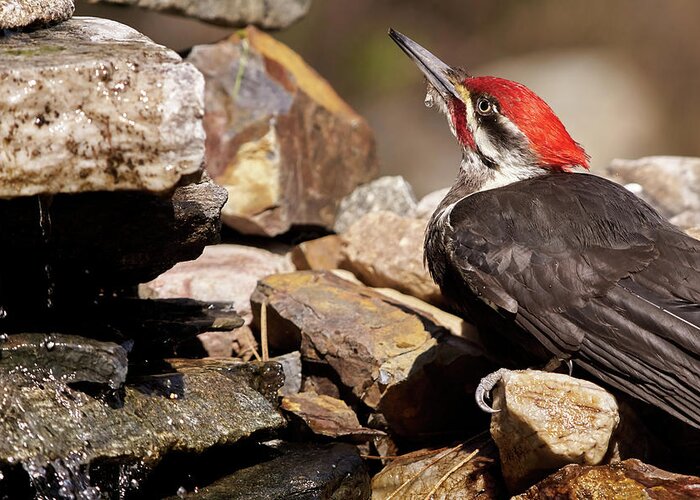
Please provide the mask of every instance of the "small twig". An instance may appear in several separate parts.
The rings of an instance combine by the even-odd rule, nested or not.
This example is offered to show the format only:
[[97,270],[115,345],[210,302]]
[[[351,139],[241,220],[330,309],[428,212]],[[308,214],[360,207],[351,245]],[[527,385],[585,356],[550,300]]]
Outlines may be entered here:
[[232,92],[232,94],[234,101],[237,100],[247,63],[248,56],[249,44],[247,39],[243,38],[241,42],[242,49],[242,53],[239,62],[238,70],[234,82],[234,86]]
[[385,500],[390,500],[396,496],[400,491],[417,478],[424,472],[433,465],[451,453],[463,446],[461,443],[460,444],[441,453],[439,455],[426,465],[414,475],[406,480],[393,492]]
[[261,341],[262,357],[262,361],[269,361],[268,333],[267,335],[267,305],[266,300],[263,300],[261,307],[261,320],[260,318],[261,326]]
[[394,459],[398,459],[403,457],[399,455],[388,455],[384,456],[378,455],[362,455],[361,453],[360,457],[364,459],[380,460],[389,459],[393,460]]
[[479,453],[479,449],[475,449],[475,450],[462,460],[458,464],[452,468],[445,474],[444,474],[431,490],[426,496],[423,500],[431,500],[432,496],[447,479],[450,476]]

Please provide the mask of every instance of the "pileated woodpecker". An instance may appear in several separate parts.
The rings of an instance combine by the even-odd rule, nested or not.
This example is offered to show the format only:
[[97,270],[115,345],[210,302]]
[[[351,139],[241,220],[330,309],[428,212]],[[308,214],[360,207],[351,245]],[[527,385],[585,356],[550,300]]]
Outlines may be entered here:
[[619,390],[658,407],[694,427],[700,428],[700,242],[684,234],[625,188],[598,176],[570,172],[577,167],[588,168],[588,157],[545,102],[525,86],[502,78],[469,76],[464,70],[450,67],[408,37],[390,29],[390,36],[421,70],[429,83],[426,104],[436,104],[444,113],[463,152],[458,178],[428,223],[425,241],[425,257],[430,273],[448,299],[487,333],[503,332],[519,340],[525,348],[543,351],[551,358],[570,361]]

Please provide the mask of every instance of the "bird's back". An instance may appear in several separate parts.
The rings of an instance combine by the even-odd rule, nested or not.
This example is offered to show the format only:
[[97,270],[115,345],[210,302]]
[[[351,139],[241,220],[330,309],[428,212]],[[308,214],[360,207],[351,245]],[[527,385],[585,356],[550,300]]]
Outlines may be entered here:
[[617,184],[592,175],[563,173],[544,175],[491,190],[474,193],[455,204],[448,215],[432,220],[426,235],[426,258],[432,274],[447,296],[478,322],[487,309],[491,326],[495,317],[505,327],[513,326],[535,338],[552,356],[575,359],[575,363],[612,385],[662,409],[695,426],[700,428],[700,242],[682,233],[642,201]]

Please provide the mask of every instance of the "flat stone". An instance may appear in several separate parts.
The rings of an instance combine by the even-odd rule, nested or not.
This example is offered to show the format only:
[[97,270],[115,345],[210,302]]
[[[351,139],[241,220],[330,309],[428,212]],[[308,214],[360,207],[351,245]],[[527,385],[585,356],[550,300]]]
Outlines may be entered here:
[[587,498],[604,499],[608,498],[633,499],[639,498],[666,499],[683,499],[698,498],[698,490],[700,490],[700,477],[676,474],[646,464],[636,459],[630,459],[615,464],[599,466],[569,465],[530,488],[524,493],[512,498],[516,500],[542,500],[554,498]]
[[130,5],[135,5],[139,7],[181,15],[218,25],[240,28],[251,24],[266,29],[281,29],[291,25],[303,17],[308,11],[312,0],[267,0],[263,2],[256,0],[87,0],[91,3],[110,3]]
[[173,452],[201,453],[212,446],[230,444],[257,432],[280,428],[285,422],[276,409],[277,391],[282,384],[282,373],[278,364],[246,364],[228,360],[167,360],[172,369],[159,374],[142,377],[127,384],[121,404],[111,405],[58,382],[49,380],[36,381],[19,372],[0,372],[0,414],[4,415],[0,423],[0,465],[21,464],[31,473],[33,483],[56,495],[59,486],[45,470],[49,467],[59,472],[69,461],[75,471],[81,470],[87,484],[74,484],[68,492],[79,498],[81,487],[99,488],[99,480],[91,481],[88,466],[118,460],[125,473],[131,465],[147,471],[154,466],[167,454]]
[[113,389],[117,389],[125,382],[127,371],[127,352],[122,346],[109,342],[102,342],[74,335],[26,333],[22,334],[6,335],[6,340],[0,339],[0,371],[21,370],[37,378],[51,378],[63,383],[86,382],[106,385]]
[[413,216],[416,209],[416,200],[411,186],[402,176],[384,176],[358,187],[341,201],[334,227],[335,232],[342,233],[363,216],[369,213],[380,211],[386,211],[408,217]]
[[276,446],[270,445],[271,458],[261,463],[237,471],[192,494],[186,494],[185,498],[203,500],[226,499],[236,500],[283,499],[354,500],[367,500],[371,497],[370,478],[356,447],[348,444],[302,444],[282,443]]
[[222,244],[206,247],[201,256],[194,260],[180,263],[150,282],[139,286],[139,295],[143,298],[190,298],[201,301],[230,302],[235,310],[249,322],[251,318],[250,305],[250,298],[258,281],[267,275],[294,270],[289,258],[260,248],[230,244]]
[[423,251],[425,227],[426,221],[402,216],[389,212],[374,212],[366,215],[357,221],[342,235],[344,260],[342,266],[359,277],[362,282],[371,286],[393,288],[431,303],[441,303],[443,299],[438,286],[433,281],[423,263]]
[[27,28],[33,28],[56,24],[71,18],[75,8],[73,0],[3,0],[0,4],[0,29],[5,30],[9,30]]
[[493,500],[507,497],[504,486],[499,476],[497,457],[497,451],[493,443],[486,442],[482,439],[475,446],[470,439],[469,444],[452,448],[421,450],[406,454],[395,459],[372,479],[372,500],[388,500],[393,498],[446,500],[455,499],[476,499]]
[[385,434],[380,431],[364,427],[360,424],[357,415],[343,400],[325,395],[320,395],[313,392],[300,392],[296,394],[287,395],[282,399],[281,408],[302,420],[314,434],[336,439],[350,437],[362,440]]
[[267,329],[270,348],[283,351],[300,350],[304,360],[328,365],[337,375],[341,383],[369,407],[382,413],[392,431],[400,435],[416,437],[422,433],[435,433],[464,428],[482,421],[469,394],[492,366],[483,356],[480,344],[450,335],[427,318],[387,302],[382,295],[367,287],[344,280],[328,272],[303,271],[270,276],[261,281],[252,297],[254,324],[259,325],[262,304],[266,303]]
[[700,224],[700,158],[664,156],[655,156],[632,160],[615,159],[605,172],[614,180],[626,186],[636,194],[648,202],[673,223],[685,229]]
[[262,32],[250,27],[217,44],[194,47],[188,58],[204,75],[206,80],[206,112],[204,123],[207,133],[207,168],[214,179],[228,190],[230,198],[221,215],[225,223],[239,232],[272,236],[286,232],[294,225],[310,225],[332,230],[340,201],[357,186],[374,178],[378,170],[373,135],[367,123],[341,99],[331,86],[290,49]]
[[558,468],[571,463],[590,465],[600,464],[607,454],[612,435],[620,420],[617,403],[613,396],[600,387],[590,382],[561,374],[533,370],[517,371],[506,370],[494,392],[493,406],[500,411],[492,415],[491,434],[499,450],[503,476],[510,490],[514,492],[520,491]]
[[205,134],[202,126],[204,82],[201,75],[192,65],[184,63],[176,53],[155,43],[131,28],[110,20],[77,17],[49,29],[13,34],[0,38],[0,136],[3,140],[0,156],[0,196],[5,198],[38,194],[70,193],[92,191],[136,190],[161,193],[172,189],[183,176],[197,172],[203,166]]
[[[61,301],[74,300],[78,296],[90,298],[100,290],[120,290],[154,278],[179,261],[196,258],[206,245],[217,242],[220,236],[220,210],[226,198],[226,192],[207,178],[177,187],[171,195],[164,197],[142,192],[125,191],[53,195],[44,201],[35,197],[24,197],[0,201],[0,225],[7,234],[14,234],[0,247],[0,259],[14,264],[0,269],[0,299],[11,315],[13,309],[35,309],[50,300],[58,307]],[[47,297],[47,289],[51,290],[52,297]]]
[[338,268],[342,265],[344,257],[342,249],[342,240],[340,236],[336,235],[329,235],[327,236],[303,242],[293,248],[291,252],[291,256],[292,262],[297,270],[330,270]]

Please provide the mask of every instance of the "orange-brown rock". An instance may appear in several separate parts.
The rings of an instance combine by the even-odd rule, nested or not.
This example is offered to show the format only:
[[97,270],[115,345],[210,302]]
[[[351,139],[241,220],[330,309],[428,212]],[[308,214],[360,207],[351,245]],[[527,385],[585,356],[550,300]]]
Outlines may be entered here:
[[188,58],[206,77],[204,125],[207,133],[206,153],[208,169],[214,179],[229,191],[229,200],[222,213],[223,222],[241,232],[271,236],[286,232],[294,225],[313,225],[332,229],[340,201],[357,186],[374,178],[378,170],[373,135],[367,123],[340,98],[331,86],[290,49],[268,35],[250,27],[217,44],[195,47]]
[[524,493],[515,497],[514,500],[578,499],[604,500],[609,499],[683,499],[700,498],[700,477],[676,474],[668,472],[634,459],[630,459],[615,464],[599,466],[568,465],[530,488]]
[[336,235],[330,235],[321,238],[305,241],[293,248],[291,255],[292,262],[298,270],[329,270],[339,268],[343,260],[342,245],[342,241],[340,237]]
[[462,431],[483,421],[483,416],[476,414],[472,395],[476,383],[492,367],[484,358],[481,346],[473,340],[454,337],[425,317],[388,302],[382,295],[367,287],[344,280],[329,272],[302,271],[270,276],[261,281],[251,299],[255,323],[259,324],[261,309],[264,302],[270,348],[283,351],[300,350],[305,360],[328,365],[337,375],[341,383],[369,407],[382,413],[392,432],[417,438],[423,433],[445,433],[457,430]]

